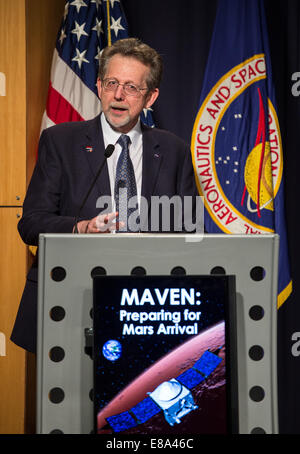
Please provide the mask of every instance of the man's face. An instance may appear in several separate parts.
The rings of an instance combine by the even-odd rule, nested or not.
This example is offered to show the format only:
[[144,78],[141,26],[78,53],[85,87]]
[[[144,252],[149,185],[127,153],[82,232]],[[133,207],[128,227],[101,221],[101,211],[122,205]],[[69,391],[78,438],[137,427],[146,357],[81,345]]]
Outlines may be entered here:
[[[119,85],[115,91],[109,91],[104,89],[102,82],[98,79],[97,81],[98,93],[101,100],[102,109],[108,122],[114,130],[126,134],[134,127],[138,120],[141,111],[145,108],[149,108],[154,102],[158,96],[159,92],[157,88],[149,94],[147,90],[140,91],[138,97],[131,96],[125,93],[122,85]],[[146,79],[149,72],[149,68],[134,58],[130,57],[124,57],[118,54],[112,57],[109,61],[106,73],[104,79],[114,79],[121,84],[130,83],[140,88],[147,88]]]

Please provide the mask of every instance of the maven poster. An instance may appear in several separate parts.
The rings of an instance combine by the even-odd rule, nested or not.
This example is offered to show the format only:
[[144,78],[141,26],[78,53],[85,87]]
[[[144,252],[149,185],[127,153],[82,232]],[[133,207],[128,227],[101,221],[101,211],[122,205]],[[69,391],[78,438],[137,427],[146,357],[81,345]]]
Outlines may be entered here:
[[234,374],[233,359],[235,330],[234,321],[235,278],[230,276],[104,276],[94,278],[94,392],[95,432],[99,434],[119,433],[126,434],[223,434],[232,432],[232,410]]

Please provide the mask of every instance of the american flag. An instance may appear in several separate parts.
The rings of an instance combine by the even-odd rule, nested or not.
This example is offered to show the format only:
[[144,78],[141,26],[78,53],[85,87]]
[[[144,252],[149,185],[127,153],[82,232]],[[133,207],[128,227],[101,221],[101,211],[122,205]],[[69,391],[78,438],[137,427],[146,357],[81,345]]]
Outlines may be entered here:
[[[41,130],[58,123],[70,121],[79,121],[92,119],[101,112],[101,104],[98,97],[96,83],[100,53],[107,46],[113,44],[116,40],[128,37],[128,26],[120,0],[68,0],[66,2],[61,26],[58,33],[52,63],[46,109],[43,116]],[[152,127],[153,123],[151,112],[145,109],[141,116],[142,121]]]

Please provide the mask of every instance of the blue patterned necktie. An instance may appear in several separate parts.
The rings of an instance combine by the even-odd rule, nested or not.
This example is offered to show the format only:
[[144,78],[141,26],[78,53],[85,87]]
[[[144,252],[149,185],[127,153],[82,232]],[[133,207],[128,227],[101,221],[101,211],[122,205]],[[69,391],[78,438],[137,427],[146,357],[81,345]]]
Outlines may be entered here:
[[130,140],[129,136],[122,134],[117,141],[121,146],[122,150],[118,160],[116,169],[115,192],[116,209],[119,213],[117,220],[124,223],[125,227],[120,227],[118,231],[137,231],[138,229],[131,228],[128,224],[128,218],[137,208],[137,203],[134,208],[128,208],[128,203],[131,198],[137,196],[137,192],[135,176],[133,165],[129,153],[129,148]]

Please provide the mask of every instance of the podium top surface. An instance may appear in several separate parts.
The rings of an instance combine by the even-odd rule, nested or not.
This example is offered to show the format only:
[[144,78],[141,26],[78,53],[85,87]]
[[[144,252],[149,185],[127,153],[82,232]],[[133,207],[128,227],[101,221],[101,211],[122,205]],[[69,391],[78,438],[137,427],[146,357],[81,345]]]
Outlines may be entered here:
[[47,234],[43,233],[39,235],[39,239],[46,238],[66,238],[64,239],[73,238],[117,238],[173,238],[202,239],[224,239],[243,238],[251,240],[255,238],[259,241],[272,238],[279,238],[279,234],[275,233],[268,233],[259,235],[257,234],[212,234],[208,233],[202,234],[187,234],[179,233],[181,234],[173,233],[127,233],[122,233],[98,234],[76,234],[70,233],[66,234],[58,233],[49,233]]

